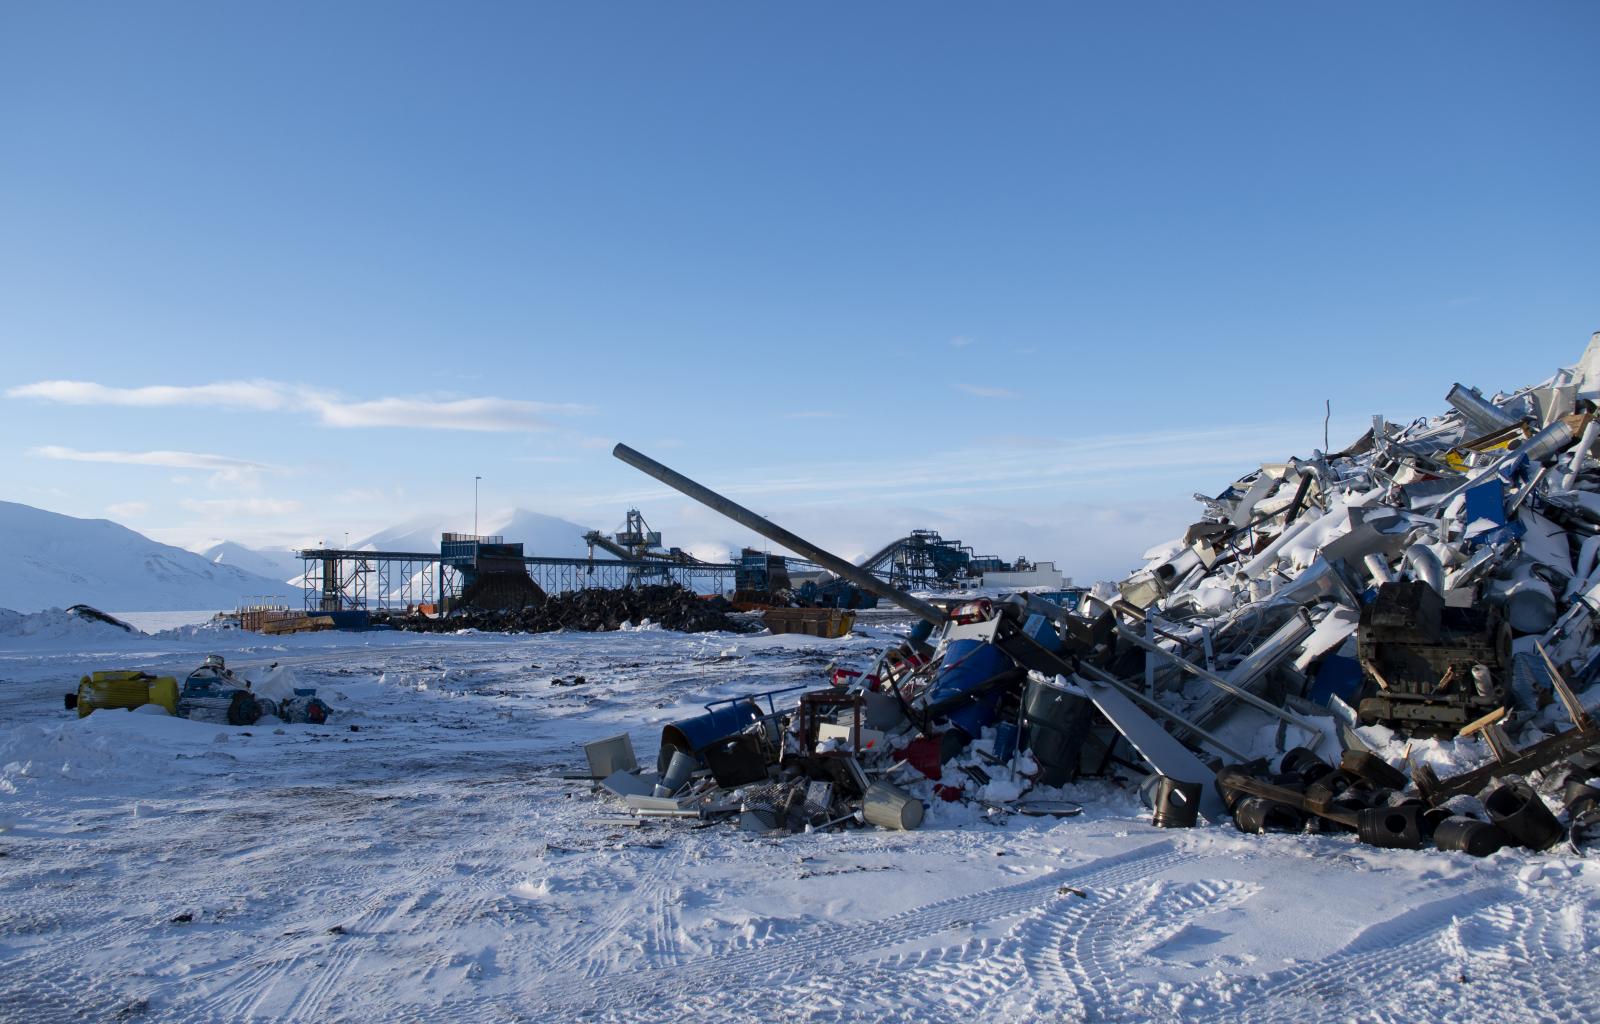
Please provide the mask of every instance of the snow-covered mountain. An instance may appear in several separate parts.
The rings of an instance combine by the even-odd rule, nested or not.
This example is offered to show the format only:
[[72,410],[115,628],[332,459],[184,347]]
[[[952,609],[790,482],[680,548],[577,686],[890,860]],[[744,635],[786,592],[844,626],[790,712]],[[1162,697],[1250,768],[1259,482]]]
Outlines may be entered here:
[[215,563],[198,554],[158,542],[106,519],[79,519],[12,502],[0,502],[0,607],[26,612],[85,603],[109,611],[221,610],[264,598],[298,602],[302,595],[298,589],[227,563]]
[[261,576],[280,581],[290,581],[299,577],[304,571],[303,563],[296,553],[287,550],[255,549],[229,541],[212,545],[199,553],[214,564],[225,564]]
[[[501,535],[508,543],[522,542],[526,554],[565,557],[588,556],[588,547],[581,538],[588,528],[560,518],[517,508],[508,518],[497,521],[485,520],[479,527],[484,535]],[[352,548],[385,551],[438,552],[442,532],[470,532],[470,523],[463,525],[457,517],[430,514],[415,517],[352,544]],[[610,557],[602,551],[596,551],[596,557]]]

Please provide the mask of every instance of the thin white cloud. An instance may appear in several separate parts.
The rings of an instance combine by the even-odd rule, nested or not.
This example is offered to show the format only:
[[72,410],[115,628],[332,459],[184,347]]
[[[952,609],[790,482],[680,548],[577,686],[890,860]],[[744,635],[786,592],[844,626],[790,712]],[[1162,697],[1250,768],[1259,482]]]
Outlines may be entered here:
[[12,387],[5,392],[7,398],[30,399],[74,405],[154,407],[217,407],[258,411],[310,412],[322,425],[339,428],[402,428],[502,432],[542,431],[551,428],[548,416],[580,414],[591,410],[578,403],[551,403],[490,397],[384,397],[367,400],[350,400],[323,390],[272,380],[230,381],[190,386],[159,385],[123,388],[84,381],[52,380]]
[[964,383],[953,385],[959,390],[976,397],[998,399],[1015,399],[1021,397],[1017,393],[1003,388],[981,386]]
[[228,406],[258,410],[280,409],[289,406],[283,385],[270,381],[233,381],[194,386],[176,386],[160,385],[130,388],[111,387],[92,382],[63,380],[48,380],[10,388],[5,393],[8,398],[31,398],[65,404],[80,405],[149,407],[172,406]]
[[971,336],[963,335],[959,335],[950,338],[949,343],[951,347],[960,349],[968,347],[975,343],[977,339]]
[[375,400],[356,402],[317,399],[309,403],[324,425],[335,427],[394,427],[495,432],[534,431],[548,429],[550,425],[544,414],[551,411],[578,411],[578,406],[554,406],[542,403],[492,398],[475,398],[438,401],[419,399],[383,398]]
[[275,468],[268,465],[216,454],[166,450],[139,452],[117,451],[88,451],[53,445],[30,448],[27,454],[36,457],[63,461],[126,464],[215,471],[263,471]]
[[[1263,460],[1286,457],[1284,439],[1304,435],[1303,424],[1237,425],[1213,430],[1114,434],[1060,440],[1028,439],[1030,444],[986,443],[899,460],[887,465],[879,462],[839,462],[816,465],[798,464],[764,472],[752,468],[718,489],[738,499],[782,497],[814,503],[826,503],[881,489],[885,479],[892,479],[894,492],[903,499],[1032,493],[1058,490],[1064,493],[1107,495],[1122,490],[1140,490],[1153,480],[1192,479],[1197,486],[1224,485],[1227,472],[1244,473]],[[634,490],[597,497],[586,504],[652,501],[673,492],[645,484]]]
[[130,501],[108,505],[105,510],[108,516],[118,520],[139,518],[145,515],[150,509],[148,503],[137,501]]

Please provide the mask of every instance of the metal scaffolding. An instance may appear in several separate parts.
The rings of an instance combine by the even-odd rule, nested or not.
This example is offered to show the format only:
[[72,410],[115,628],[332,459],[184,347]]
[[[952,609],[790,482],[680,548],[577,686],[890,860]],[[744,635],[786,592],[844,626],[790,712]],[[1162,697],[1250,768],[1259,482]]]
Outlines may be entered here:
[[[304,567],[303,588],[306,612],[391,609],[408,610],[423,604],[441,604],[460,595],[462,574],[442,560],[440,553],[356,551],[340,549],[308,549],[300,552]],[[525,556],[523,560],[531,577],[548,594],[595,588],[610,589],[675,583],[701,593],[721,593],[731,587],[735,566],[731,564],[698,563],[680,564],[657,561]]]

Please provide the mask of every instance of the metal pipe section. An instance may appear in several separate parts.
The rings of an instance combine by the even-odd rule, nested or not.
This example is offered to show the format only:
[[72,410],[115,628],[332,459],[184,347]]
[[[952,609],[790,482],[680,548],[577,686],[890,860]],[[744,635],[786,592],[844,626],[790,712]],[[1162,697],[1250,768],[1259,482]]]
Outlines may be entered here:
[[1572,490],[1583,467],[1588,454],[1600,433],[1600,420],[1591,420],[1585,428],[1578,445],[1573,452],[1570,464],[1557,485],[1559,490]]
[[1227,674],[1227,679],[1237,687],[1248,687],[1260,676],[1286,657],[1292,649],[1299,646],[1313,631],[1315,627],[1308,612],[1300,607],[1283,625],[1260,644]]
[[1118,625],[1117,634],[1145,650],[1168,659],[1185,671],[1202,679],[1241,700],[1285,722],[1320,736],[1320,730],[1310,723],[1237,686],[1232,682],[1177,655],[1156,644],[1148,642],[1139,634]]
[[1572,445],[1577,436],[1571,426],[1564,421],[1557,421],[1535,434],[1514,450],[1516,454],[1524,456],[1532,463],[1541,462],[1547,458],[1565,450]]
[[1078,672],[1096,681],[1112,687],[1126,697],[1144,706],[1155,715],[1168,720],[1208,742],[1219,751],[1242,762],[1249,760],[1248,756],[1242,753],[1207,731],[1128,686],[1116,677],[1086,661],[1078,665]]
[[694,499],[776,544],[789,549],[826,568],[864,590],[890,601],[936,626],[945,624],[949,616],[935,606],[887,584],[863,569],[807,541],[633,449],[619,442],[612,451],[615,457],[689,497]]
[[1480,434],[1487,434],[1513,427],[1519,422],[1486,399],[1475,389],[1456,383],[1447,394],[1446,399]]
[[1426,583],[1442,595],[1445,590],[1443,566],[1437,555],[1425,544],[1418,542],[1406,550],[1403,563],[1411,570],[1412,578]]

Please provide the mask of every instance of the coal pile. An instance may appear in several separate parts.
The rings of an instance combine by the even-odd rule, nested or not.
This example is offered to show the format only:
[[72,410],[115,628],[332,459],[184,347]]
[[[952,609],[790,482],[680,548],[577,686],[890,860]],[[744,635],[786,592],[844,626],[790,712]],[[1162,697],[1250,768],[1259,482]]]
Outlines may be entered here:
[[498,632],[549,632],[564,629],[593,632],[616,630],[626,623],[641,624],[646,620],[670,630],[682,632],[749,632],[753,627],[728,616],[733,607],[721,597],[703,598],[680,586],[649,586],[624,589],[587,589],[549,596],[541,605],[513,610],[488,610],[466,607],[448,616],[433,618],[417,615],[375,614],[373,621],[413,632],[447,632],[467,628]]
[[515,611],[538,606],[547,600],[547,595],[531,578],[525,571],[517,572],[498,572],[481,574],[464,588],[462,595],[463,606],[482,611]]

